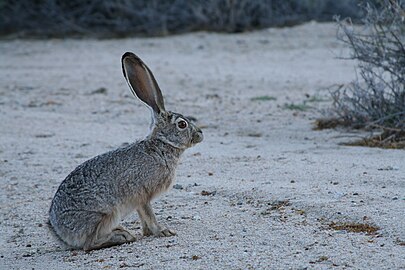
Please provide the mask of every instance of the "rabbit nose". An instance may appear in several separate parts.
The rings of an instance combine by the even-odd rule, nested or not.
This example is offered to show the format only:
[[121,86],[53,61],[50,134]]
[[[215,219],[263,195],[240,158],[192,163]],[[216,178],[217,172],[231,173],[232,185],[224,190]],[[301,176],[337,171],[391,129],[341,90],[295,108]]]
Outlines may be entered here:
[[203,141],[204,137],[203,132],[199,129],[198,128],[194,135],[192,140],[194,144],[201,143],[199,142]]

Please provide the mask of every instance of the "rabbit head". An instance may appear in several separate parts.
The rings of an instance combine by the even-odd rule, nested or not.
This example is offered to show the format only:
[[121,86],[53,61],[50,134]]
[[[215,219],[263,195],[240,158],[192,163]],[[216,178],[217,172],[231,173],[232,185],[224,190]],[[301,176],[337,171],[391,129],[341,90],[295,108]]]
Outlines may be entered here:
[[181,149],[186,149],[202,141],[203,139],[203,134],[201,130],[188,119],[181,114],[168,111],[166,111],[162,94],[160,89],[151,71],[138,56],[130,52],[126,52],[122,57],[122,67],[124,76],[133,94],[143,102],[152,112],[152,127],[148,138],[155,138],[176,148]]

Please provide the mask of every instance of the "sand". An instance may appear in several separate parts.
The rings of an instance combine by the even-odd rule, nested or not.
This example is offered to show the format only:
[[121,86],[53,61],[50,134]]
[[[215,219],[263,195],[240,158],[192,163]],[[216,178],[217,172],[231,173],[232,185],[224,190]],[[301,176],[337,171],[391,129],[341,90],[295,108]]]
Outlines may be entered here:
[[[355,78],[355,63],[336,58],[349,52],[335,39],[336,25],[309,23],[292,28],[270,29],[241,34],[193,33],[170,37],[105,40],[0,40],[0,241],[0,269],[7,269],[324,269],[405,269],[405,151],[343,146],[339,144],[370,134],[358,131],[334,130],[312,131],[312,123],[331,102],[328,87],[349,82]],[[167,109],[195,117],[203,130],[206,139],[200,144],[186,151],[177,171],[176,187],[154,201],[153,206],[160,222],[177,232],[177,236],[168,238],[142,237],[138,216],[134,213],[122,222],[140,239],[133,243],[91,252],[73,251],[56,239],[47,226],[48,211],[51,200],[59,184],[77,165],[94,156],[142,138],[147,133],[150,119],[149,112],[130,92],[121,73],[120,58],[125,51],[136,52],[152,69],[163,91]],[[376,232],[351,232],[332,225],[362,224],[377,228]]]

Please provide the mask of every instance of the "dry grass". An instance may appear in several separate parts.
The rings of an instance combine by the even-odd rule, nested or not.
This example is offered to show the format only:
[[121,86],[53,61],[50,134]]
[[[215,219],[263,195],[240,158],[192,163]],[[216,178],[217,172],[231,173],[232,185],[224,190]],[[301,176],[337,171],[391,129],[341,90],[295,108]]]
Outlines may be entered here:
[[312,129],[317,130],[332,129],[341,126],[345,126],[349,125],[342,119],[336,118],[337,117],[333,117],[329,118],[323,118],[317,119],[314,123],[314,128]]
[[[380,134],[364,138],[354,141],[341,143],[341,145],[350,146],[354,146],[373,147],[387,149],[405,149],[405,131],[397,130],[386,130]],[[314,123],[314,130],[318,130],[331,129],[339,127],[350,127],[350,123],[347,123],[344,119],[336,118],[325,118],[317,119]]]
[[367,224],[357,223],[337,223],[333,222],[329,224],[329,228],[334,229],[332,230],[345,231],[355,233],[365,233],[369,235],[376,235],[378,231],[380,228],[376,226]]
[[352,142],[343,143],[343,145],[352,146],[357,146],[374,147],[388,149],[405,149],[405,134],[401,133],[399,134],[395,133],[383,132],[383,133],[379,135],[366,138]]

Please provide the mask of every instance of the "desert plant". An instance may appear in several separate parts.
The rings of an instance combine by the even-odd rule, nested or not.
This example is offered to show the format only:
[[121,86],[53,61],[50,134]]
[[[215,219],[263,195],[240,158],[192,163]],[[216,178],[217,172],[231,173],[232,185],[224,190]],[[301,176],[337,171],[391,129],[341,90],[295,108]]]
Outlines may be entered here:
[[0,0],[0,34],[18,34],[22,36],[37,36],[41,37],[74,35],[111,37],[118,36],[149,35],[161,35],[200,30],[231,32],[237,32],[273,26],[295,25],[309,20],[330,21],[335,13],[344,16],[359,17],[359,10],[356,4],[358,0],[343,0],[339,1],[329,0],[139,0],[135,1],[131,0],[73,0],[69,1],[55,0],[22,0],[18,1]]
[[350,47],[351,51],[350,59],[357,60],[358,65],[357,72],[357,79],[349,84],[332,91],[333,105],[333,111],[342,124],[357,128],[381,129],[383,133],[382,140],[391,141],[405,140],[405,8],[405,0],[382,1],[378,6],[368,3],[364,5],[365,12],[364,25],[360,28],[352,25],[348,19],[338,21],[338,38]]

